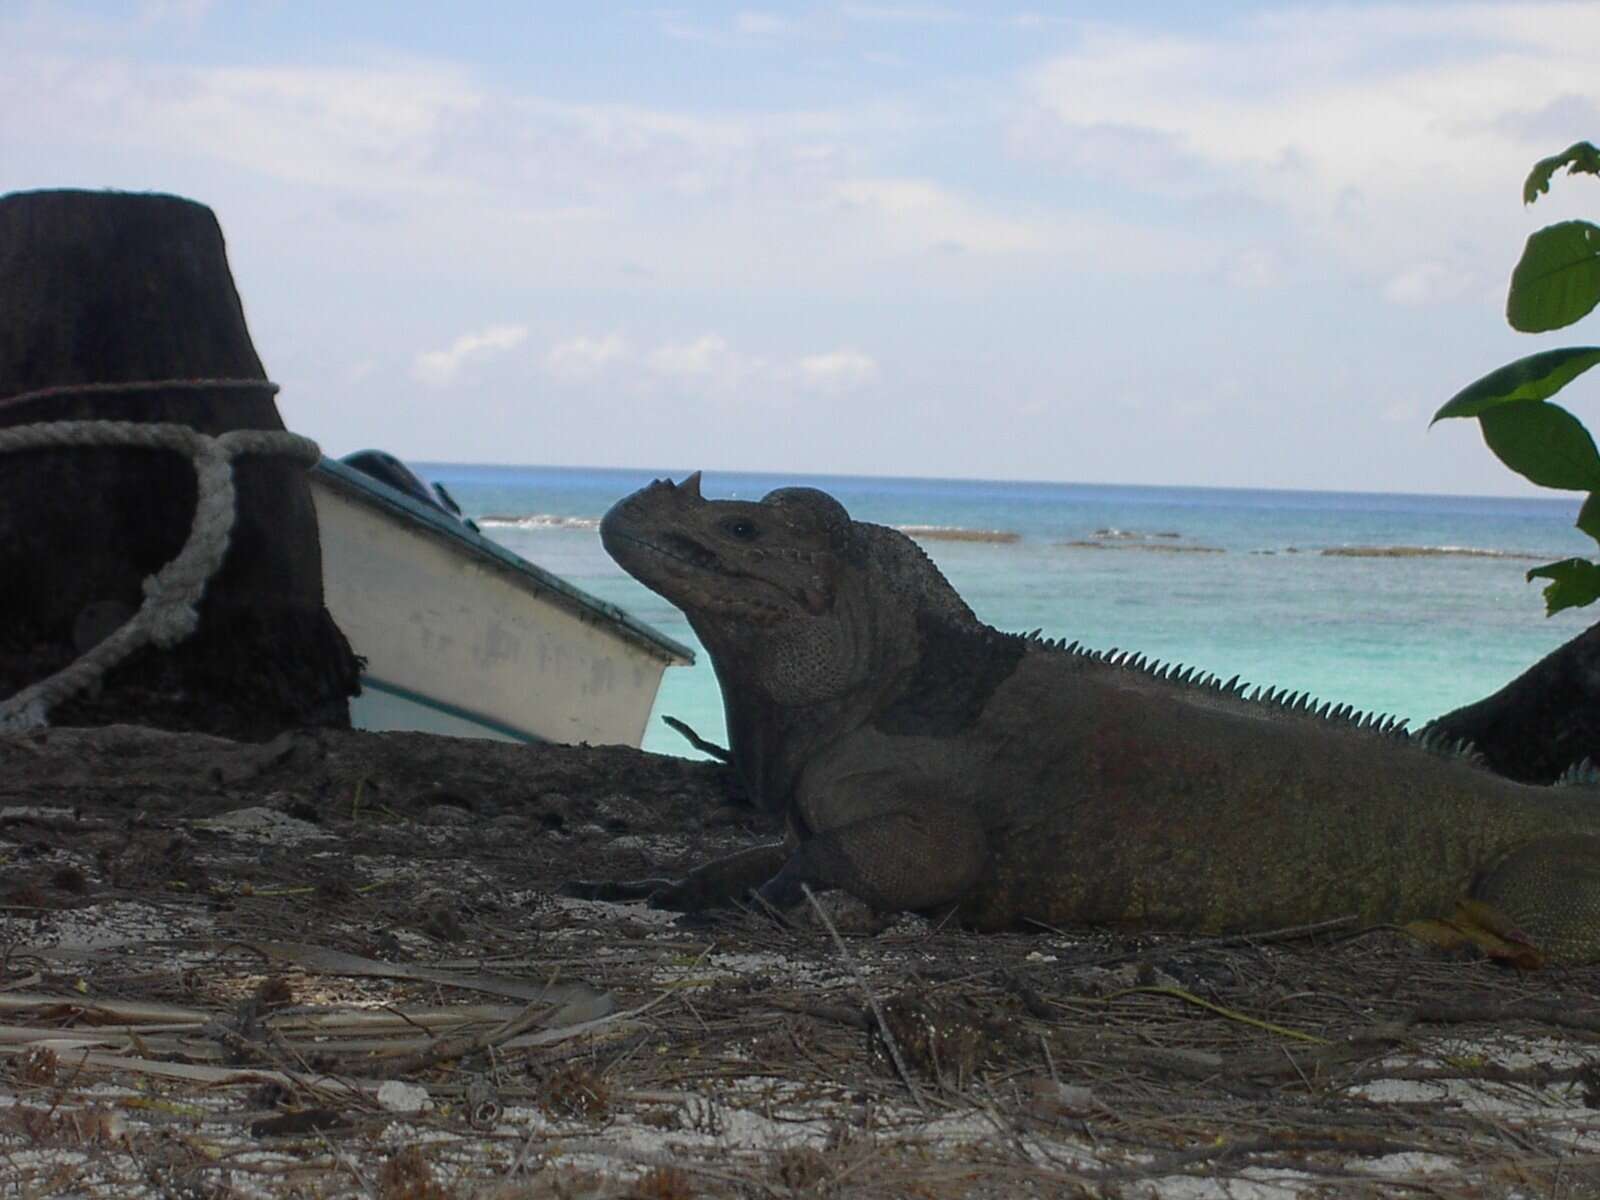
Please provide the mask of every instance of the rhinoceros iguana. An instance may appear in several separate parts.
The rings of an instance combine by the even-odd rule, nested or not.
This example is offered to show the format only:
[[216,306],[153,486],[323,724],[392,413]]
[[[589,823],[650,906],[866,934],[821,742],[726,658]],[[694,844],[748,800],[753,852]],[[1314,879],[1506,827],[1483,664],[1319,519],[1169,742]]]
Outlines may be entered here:
[[628,572],[683,609],[710,654],[725,702],[732,760],[756,803],[787,818],[788,838],[696,869],[682,881],[577,887],[613,897],[650,895],[660,905],[693,910],[754,889],[776,906],[798,902],[800,884],[841,888],[880,910],[950,910],[975,929],[1071,924],[1213,932],[1265,930],[1349,915],[1367,923],[1421,921],[1437,932],[1453,925],[1483,945],[1522,961],[1600,961],[1600,801],[1588,788],[1524,786],[1488,773],[1457,748],[1426,745],[1395,721],[1148,662],[996,631],[980,621],[911,539],[893,529],[853,520],[836,500],[812,488],[781,488],[757,502],[703,499],[697,472],[682,485],[660,480],[614,505],[600,526],[605,547]]

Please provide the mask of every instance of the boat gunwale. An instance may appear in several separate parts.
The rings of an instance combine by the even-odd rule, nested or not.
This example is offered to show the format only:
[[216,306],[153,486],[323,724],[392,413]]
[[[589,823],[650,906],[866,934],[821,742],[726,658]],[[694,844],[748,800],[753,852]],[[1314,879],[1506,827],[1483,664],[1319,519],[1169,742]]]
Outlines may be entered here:
[[620,637],[670,665],[692,665],[695,661],[695,651],[657,631],[619,607],[590,594],[475,531],[449,515],[419,501],[335,459],[324,456],[310,470],[315,480],[356,501],[420,526],[422,531],[506,574],[530,592],[550,600],[587,623],[611,627]]

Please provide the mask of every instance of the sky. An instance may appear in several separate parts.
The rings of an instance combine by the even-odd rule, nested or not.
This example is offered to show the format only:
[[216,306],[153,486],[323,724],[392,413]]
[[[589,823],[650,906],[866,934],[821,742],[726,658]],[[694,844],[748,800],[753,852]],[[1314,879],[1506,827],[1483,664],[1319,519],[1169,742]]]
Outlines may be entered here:
[[[1600,341],[1600,325],[1529,338],[1504,325],[1505,284],[1526,236],[1544,223],[1600,213],[1600,180],[1563,176],[1536,206],[1521,204],[1521,182],[1535,160],[1600,134],[1600,4],[1117,2],[718,4],[299,2],[0,0],[0,192],[60,186],[176,192],[216,210],[253,335],[289,424],[336,455],[370,445],[422,460],[1476,494],[1534,492],[1493,460],[1470,420],[1427,426],[1436,407],[1491,368],[1535,350]],[[1593,424],[1597,384],[1583,379],[1561,399]]]

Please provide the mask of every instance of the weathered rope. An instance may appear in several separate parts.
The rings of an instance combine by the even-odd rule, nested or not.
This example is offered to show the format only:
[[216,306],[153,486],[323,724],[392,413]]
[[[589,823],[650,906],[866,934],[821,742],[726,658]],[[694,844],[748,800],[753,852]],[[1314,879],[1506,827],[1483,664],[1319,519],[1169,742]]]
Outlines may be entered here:
[[[19,731],[47,725],[50,709],[100,680],[106,672],[146,644],[169,647],[189,636],[199,624],[198,606],[206,586],[225,558],[236,514],[232,461],[247,454],[276,454],[310,466],[320,458],[320,450],[310,439],[281,430],[233,430],[212,437],[180,424],[89,420],[38,423],[0,430],[0,453],[60,446],[113,446],[160,449],[187,455],[196,473],[197,501],[189,537],[177,555],[142,584],[145,599],[134,616],[60,672],[27,686],[0,704],[0,731]],[[22,394],[9,400],[33,399],[69,394],[185,388],[245,387],[277,389],[275,385],[253,380],[174,380],[118,384],[69,385]]]

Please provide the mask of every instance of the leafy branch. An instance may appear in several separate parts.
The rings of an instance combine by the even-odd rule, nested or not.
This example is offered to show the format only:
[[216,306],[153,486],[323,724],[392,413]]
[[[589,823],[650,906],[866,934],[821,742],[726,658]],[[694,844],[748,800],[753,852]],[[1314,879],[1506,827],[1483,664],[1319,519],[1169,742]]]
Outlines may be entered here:
[[[1600,452],[1582,421],[1549,399],[1600,361],[1600,347],[1586,346],[1548,350],[1508,363],[1459,392],[1437,411],[1433,420],[1476,416],[1487,445],[1505,465],[1539,486],[1588,492],[1576,525],[1600,543]],[[1600,226],[1580,219],[1547,226],[1531,235],[1512,274],[1506,308],[1508,324],[1521,332],[1543,332],[1560,328],[1586,317],[1600,302]],[[1600,565],[1578,557],[1534,567],[1526,577],[1549,580],[1544,592],[1548,614],[1600,600]],[[1531,204],[1548,191],[1553,177],[1563,166],[1571,174],[1600,175],[1600,150],[1586,141],[1536,164],[1523,187],[1524,202]]]
[[1540,195],[1548,193],[1553,175],[1564,165],[1570,174],[1583,173],[1600,175],[1600,152],[1588,142],[1578,142],[1560,154],[1542,160],[1536,164],[1525,183],[1523,192],[1524,204],[1533,204]]

